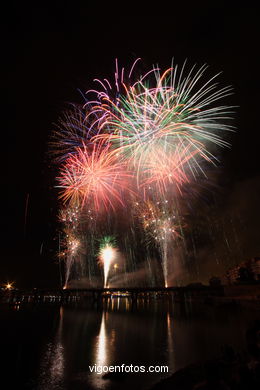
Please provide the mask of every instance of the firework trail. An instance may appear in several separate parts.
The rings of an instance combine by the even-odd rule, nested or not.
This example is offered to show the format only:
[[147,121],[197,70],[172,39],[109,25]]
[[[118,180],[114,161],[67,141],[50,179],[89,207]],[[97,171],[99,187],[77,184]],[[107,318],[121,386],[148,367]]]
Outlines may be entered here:
[[80,252],[82,248],[82,245],[79,228],[81,220],[80,209],[76,206],[74,207],[62,208],[59,213],[59,220],[62,224],[64,226],[63,231],[63,238],[61,241],[61,245],[62,249],[59,253],[59,257],[64,261],[65,265],[65,281],[64,286],[67,287],[70,277],[72,269],[73,264],[80,259]]
[[104,276],[104,288],[108,287],[107,282],[109,272],[111,265],[116,258],[117,254],[117,250],[115,246],[115,238],[111,236],[107,236],[102,239],[100,243],[99,254],[99,258],[100,262],[103,266]]
[[78,258],[81,244],[80,241],[70,230],[66,229],[65,232],[65,238],[63,241],[62,245],[65,249],[61,252],[60,256],[64,258],[65,260],[66,265],[65,270],[65,280],[64,287],[66,288],[68,285],[69,278],[71,273],[71,270],[72,266],[77,259]]
[[[59,257],[65,263],[65,274],[66,284],[70,281],[72,273],[77,275],[78,278],[85,277],[87,270],[90,283],[95,272],[96,264],[94,243],[96,242],[97,226],[96,214],[91,208],[83,208],[76,206],[68,206],[62,208],[59,213],[59,221],[61,224],[62,231],[60,236],[64,239],[59,240],[60,244]],[[78,242],[79,244],[78,248],[73,247],[72,243]],[[88,256],[88,262],[85,261],[86,255]]]
[[181,218],[177,212],[173,212],[174,208],[172,204],[170,207],[168,200],[152,202],[150,201],[142,203],[136,202],[136,209],[142,224],[146,239],[146,243],[148,246],[155,243],[159,248],[161,253],[163,274],[164,275],[165,287],[168,287],[168,272],[169,250],[169,245],[173,243],[178,239],[182,239],[182,233],[183,223]]

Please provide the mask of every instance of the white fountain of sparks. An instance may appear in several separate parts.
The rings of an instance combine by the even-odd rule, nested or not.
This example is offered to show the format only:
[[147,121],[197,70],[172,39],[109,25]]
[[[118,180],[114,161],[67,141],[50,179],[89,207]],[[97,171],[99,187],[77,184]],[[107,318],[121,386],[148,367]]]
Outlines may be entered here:
[[107,282],[107,280],[110,268],[113,261],[115,260],[116,256],[116,249],[108,244],[107,244],[101,249],[100,256],[102,263],[103,261],[104,279],[104,288],[106,288],[108,287]]

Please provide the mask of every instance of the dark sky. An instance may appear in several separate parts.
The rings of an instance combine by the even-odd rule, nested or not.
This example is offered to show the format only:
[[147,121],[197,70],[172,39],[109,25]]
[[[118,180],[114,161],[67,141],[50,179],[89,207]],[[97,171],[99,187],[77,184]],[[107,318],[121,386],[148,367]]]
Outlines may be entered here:
[[[112,77],[114,70],[114,62],[117,57],[122,66],[131,64],[138,56],[148,68],[158,62],[162,68],[169,67],[173,56],[178,64],[188,58],[189,63],[209,64],[211,75],[223,70],[221,80],[224,85],[230,84],[234,86],[234,95],[229,98],[228,104],[239,106],[234,120],[238,131],[233,137],[233,148],[225,153],[223,163],[223,174],[225,184],[228,188],[239,187],[239,183],[249,180],[257,181],[259,173],[259,141],[258,137],[259,93],[258,87],[259,61],[259,23],[257,9],[253,6],[201,6],[180,5],[181,1],[164,3],[142,8],[130,2],[118,7],[109,2],[105,8],[100,2],[54,1],[39,1],[30,6],[24,2],[13,1],[2,16],[1,50],[2,80],[1,85],[3,101],[2,126],[2,191],[4,198],[2,205],[2,244],[0,270],[0,283],[9,280],[15,280],[18,287],[54,285],[58,284],[58,269],[54,259],[54,250],[57,246],[56,236],[57,192],[54,188],[54,171],[48,155],[48,142],[53,126],[66,102],[82,102],[77,88],[85,91],[93,86],[93,78]],[[25,226],[25,205],[28,197],[27,221]],[[250,204],[250,191],[243,194]]]

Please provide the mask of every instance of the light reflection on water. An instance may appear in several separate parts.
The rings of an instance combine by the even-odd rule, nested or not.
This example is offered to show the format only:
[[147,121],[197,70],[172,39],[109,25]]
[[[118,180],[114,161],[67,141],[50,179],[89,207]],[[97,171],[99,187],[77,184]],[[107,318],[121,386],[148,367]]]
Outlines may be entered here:
[[108,365],[107,352],[107,338],[105,326],[105,317],[106,315],[103,311],[100,329],[99,334],[97,337],[96,352],[96,358],[95,360],[97,365]]
[[[47,337],[45,327],[39,321],[38,348],[41,352],[41,358],[38,364],[39,370],[38,374],[31,374],[35,378],[31,387],[27,384],[27,389],[42,390],[81,390],[92,389],[96,390],[125,389],[148,389],[161,379],[190,364],[219,355],[221,348],[225,343],[233,346],[235,350],[245,349],[245,333],[251,321],[256,318],[255,310],[238,307],[212,307],[201,304],[174,303],[170,300],[149,300],[139,299],[134,307],[128,298],[112,298],[104,301],[103,305],[95,305],[90,301],[83,306],[69,305],[59,308],[52,307],[50,311],[45,308],[44,316],[40,313],[39,318],[47,318],[52,325],[52,330]],[[124,364],[129,365],[169,365],[169,374],[151,374],[131,373],[118,377],[113,375],[108,379],[95,372],[90,373],[89,366],[98,365],[119,365]],[[24,322],[28,321],[27,312],[21,307],[18,313],[24,312]],[[24,363],[20,370],[29,370]],[[38,311],[44,310],[39,306]]]
[[38,389],[41,390],[46,390],[48,389],[53,390],[63,389],[64,379],[64,348],[62,342],[63,311],[64,312],[63,307],[60,307],[60,316],[59,323],[56,335],[53,343],[48,343],[47,345],[46,352],[44,353],[42,361],[40,365],[40,373]]

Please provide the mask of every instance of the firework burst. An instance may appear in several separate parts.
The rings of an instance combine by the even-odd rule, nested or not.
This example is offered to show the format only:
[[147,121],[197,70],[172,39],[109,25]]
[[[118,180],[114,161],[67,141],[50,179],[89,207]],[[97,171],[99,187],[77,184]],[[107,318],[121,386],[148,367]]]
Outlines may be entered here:
[[162,148],[157,148],[155,151],[151,150],[145,164],[145,168],[143,169],[141,182],[139,186],[143,191],[144,199],[148,199],[150,193],[159,195],[163,198],[168,193],[174,194],[182,192],[181,188],[183,184],[188,183],[190,179],[187,172],[188,170],[190,161],[194,156],[196,152],[189,152],[189,147],[179,150],[177,147],[172,154],[166,154]]
[[178,66],[167,70],[161,75],[159,69],[154,69],[155,86],[152,86],[147,78],[140,80],[126,90],[125,94],[119,96],[115,102],[106,96],[100,95],[100,104],[92,109],[100,113],[99,127],[100,131],[96,138],[109,140],[120,155],[137,170],[138,183],[142,183],[142,175],[144,170],[150,172],[153,181],[157,180],[154,176],[158,176],[156,172],[151,169],[151,161],[156,153],[160,153],[160,160],[170,167],[169,162],[172,156],[175,162],[174,175],[179,183],[184,180],[183,167],[194,176],[202,171],[201,160],[205,160],[215,165],[217,158],[213,153],[211,145],[227,147],[228,143],[224,138],[227,130],[233,130],[226,122],[229,118],[230,108],[226,106],[215,106],[217,102],[231,93],[231,87],[225,87],[217,90],[216,75],[203,84],[202,79],[206,69],[206,65],[197,70],[193,67],[186,77],[184,75],[184,65],[179,73]]
[[[216,82],[217,74],[205,81],[207,66],[187,68],[185,64],[180,68],[176,65],[163,72],[158,68],[154,68],[136,80],[132,79],[137,59],[128,73],[124,68],[119,69],[117,59],[114,82],[112,84],[108,79],[94,80],[102,88],[86,92],[95,96],[83,106],[73,106],[61,119],[52,143],[55,159],[61,165],[58,180],[60,191],[60,197],[66,206],[60,217],[75,239],[67,241],[67,251],[72,262],[81,245],[74,240],[89,229],[95,236],[98,231],[97,226],[106,219],[111,221],[110,210],[118,211],[118,205],[131,208],[134,200],[139,199],[141,206],[136,207],[140,215],[136,216],[135,222],[141,218],[143,231],[147,244],[155,243],[160,250],[165,281],[167,286],[169,249],[173,249],[172,243],[182,238],[183,221],[176,209],[177,197],[182,197],[187,188],[206,175],[207,164],[216,165],[218,161],[218,149],[230,146],[225,135],[234,129],[229,124],[231,107],[219,104],[232,90],[229,86],[220,88]],[[108,273],[116,253],[115,245],[111,237],[106,237],[100,247],[99,259],[104,266],[104,283],[106,287]],[[96,216],[93,226],[92,210]],[[120,213],[112,213],[119,218]]]
[[78,105],[72,105],[69,109],[62,114],[57,125],[55,130],[54,130],[50,144],[53,156],[56,162],[61,163],[65,161],[70,155],[74,155],[77,151],[77,148],[84,148],[86,144],[92,139],[90,138],[96,134],[92,130],[92,133],[90,129],[91,124],[87,122],[86,117],[86,110],[82,106]]
[[93,204],[94,209],[97,211],[111,207],[115,209],[117,204],[123,205],[122,194],[125,190],[129,191],[132,174],[126,171],[125,167],[114,152],[111,152],[110,145],[102,142],[93,145],[91,151],[85,146],[83,149],[77,148],[77,153],[68,158],[61,170],[59,179],[59,187],[62,188],[61,198],[66,202],[78,205]]

